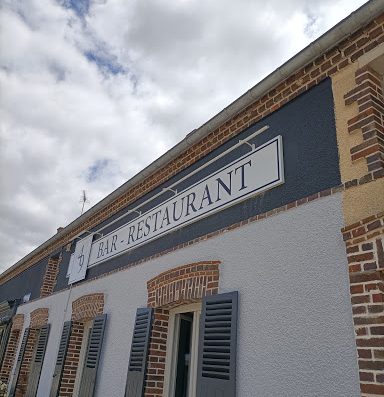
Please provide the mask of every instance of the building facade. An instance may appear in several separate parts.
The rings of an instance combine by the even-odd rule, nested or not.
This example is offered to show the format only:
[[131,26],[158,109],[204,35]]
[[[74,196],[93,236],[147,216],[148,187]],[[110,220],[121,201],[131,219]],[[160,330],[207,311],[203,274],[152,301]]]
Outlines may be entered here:
[[261,396],[376,396],[384,394],[384,124],[383,84],[384,64],[384,8],[382,0],[369,1],[198,129],[187,135],[184,140],[0,276],[0,380],[7,383],[9,396],[123,396],[128,397]]

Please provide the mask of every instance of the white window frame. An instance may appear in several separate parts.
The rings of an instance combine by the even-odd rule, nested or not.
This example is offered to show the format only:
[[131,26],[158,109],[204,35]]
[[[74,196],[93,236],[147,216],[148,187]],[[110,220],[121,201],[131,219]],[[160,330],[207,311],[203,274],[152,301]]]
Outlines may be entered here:
[[197,368],[198,354],[199,328],[201,310],[201,303],[202,302],[179,306],[170,310],[169,314],[168,333],[166,349],[166,360],[163,397],[173,397],[175,392],[176,370],[176,366],[178,354],[178,342],[180,319],[179,314],[191,312],[193,313],[192,333],[191,340],[191,349],[190,368],[191,372],[189,376],[188,393],[188,397],[196,397],[196,391]]

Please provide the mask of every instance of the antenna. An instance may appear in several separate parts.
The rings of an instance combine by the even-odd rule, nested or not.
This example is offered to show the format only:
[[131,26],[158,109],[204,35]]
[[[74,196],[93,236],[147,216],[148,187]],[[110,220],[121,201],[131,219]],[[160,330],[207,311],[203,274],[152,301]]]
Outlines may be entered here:
[[82,192],[81,196],[80,201],[82,204],[81,216],[83,213],[85,204],[88,203],[89,203],[89,201],[85,190],[82,190]]

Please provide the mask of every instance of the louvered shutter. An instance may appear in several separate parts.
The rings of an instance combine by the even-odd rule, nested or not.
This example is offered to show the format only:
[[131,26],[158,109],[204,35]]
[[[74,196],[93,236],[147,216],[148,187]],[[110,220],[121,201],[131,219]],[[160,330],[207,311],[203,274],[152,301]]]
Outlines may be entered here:
[[2,331],[0,339],[1,340],[0,349],[0,368],[1,368],[3,361],[7,345],[9,337],[11,330],[12,324],[13,323],[9,322],[6,327]]
[[149,343],[150,331],[152,326],[153,310],[152,308],[138,308],[136,314],[135,322],[132,340],[126,387],[125,397],[143,397],[145,375]]
[[237,291],[229,293],[209,296],[204,298],[203,302],[200,327],[197,384],[197,397],[210,397],[214,396],[227,397],[236,397],[236,361],[238,294]]
[[26,397],[35,397],[37,393],[41,372],[49,336],[50,325],[48,324],[40,328],[38,337],[36,350],[33,358],[29,377],[28,381],[28,385],[26,393]]
[[12,380],[9,397],[14,397],[16,389],[17,382],[18,380],[21,367],[25,351],[28,338],[30,329],[26,328],[24,332],[23,338],[21,344],[18,357],[16,363],[15,371]]
[[51,388],[50,397],[57,397],[59,390],[63,371],[65,359],[69,342],[71,332],[72,322],[67,320],[64,324],[60,341],[58,353],[54,372],[53,376],[53,380]]
[[94,393],[97,371],[100,358],[105,326],[106,320],[106,314],[98,316],[94,319],[88,342],[81,382],[80,387],[79,396],[84,397],[92,397]]

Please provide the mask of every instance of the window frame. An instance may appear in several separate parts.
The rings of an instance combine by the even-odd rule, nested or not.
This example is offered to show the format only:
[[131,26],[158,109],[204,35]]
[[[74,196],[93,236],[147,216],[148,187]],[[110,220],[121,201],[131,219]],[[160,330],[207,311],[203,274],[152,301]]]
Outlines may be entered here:
[[164,383],[164,388],[163,397],[173,397],[175,392],[176,368],[178,353],[179,332],[180,320],[180,315],[184,313],[192,312],[193,316],[191,342],[191,350],[190,367],[191,371],[189,375],[188,392],[188,397],[196,397],[196,391],[197,369],[200,319],[202,307],[201,302],[178,306],[170,310],[169,313],[168,334],[167,338],[166,351]]

